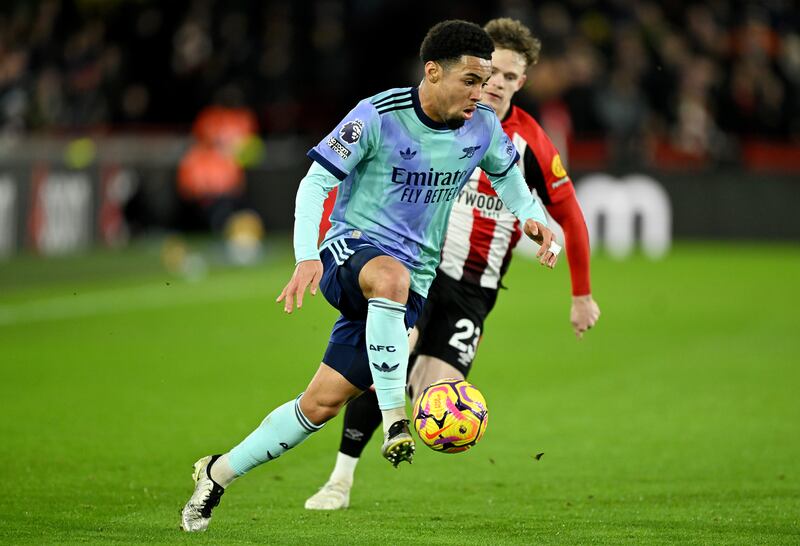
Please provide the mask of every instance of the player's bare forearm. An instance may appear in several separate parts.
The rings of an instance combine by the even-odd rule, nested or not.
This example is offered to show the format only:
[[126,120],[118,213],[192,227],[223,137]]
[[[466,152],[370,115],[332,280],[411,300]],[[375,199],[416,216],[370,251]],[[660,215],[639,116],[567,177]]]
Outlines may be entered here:
[[551,269],[556,265],[560,249],[551,230],[539,222],[532,219],[528,219],[523,226],[523,230],[526,235],[535,242],[541,246],[536,255],[540,263]]
[[275,302],[284,302],[284,312],[291,314],[295,303],[298,309],[302,307],[305,291],[310,285],[310,291],[312,296],[316,295],[323,271],[322,261],[318,260],[306,260],[298,263],[291,278],[278,297]]

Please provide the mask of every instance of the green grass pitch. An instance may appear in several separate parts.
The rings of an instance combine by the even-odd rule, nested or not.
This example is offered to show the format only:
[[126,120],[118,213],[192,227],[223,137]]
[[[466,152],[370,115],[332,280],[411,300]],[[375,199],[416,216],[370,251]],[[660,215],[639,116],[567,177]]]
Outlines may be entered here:
[[335,513],[307,513],[302,502],[326,480],[335,456],[341,423],[338,418],[301,446],[231,486],[205,535],[184,535],[178,529],[178,511],[191,492],[190,465],[202,455],[227,450],[252,430],[270,409],[299,394],[317,367],[335,314],[321,297],[310,299],[303,311],[287,317],[273,301],[293,269],[287,248],[273,249],[270,260],[252,270],[215,268],[206,278],[189,283],[160,271],[157,249],[143,248],[50,260],[19,258],[0,264],[0,484],[0,543],[327,544],[800,544],[800,343],[798,333],[800,246],[682,243],[662,262],[637,257],[621,263],[599,256],[593,262],[593,288],[603,313],[599,325],[578,343],[568,325],[568,271],[563,261],[553,273],[518,258],[488,324],[471,379],[486,395],[492,417],[484,441],[466,454],[443,455],[420,448],[415,464],[395,470],[379,457],[377,439],[373,439],[359,468],[349,510]]

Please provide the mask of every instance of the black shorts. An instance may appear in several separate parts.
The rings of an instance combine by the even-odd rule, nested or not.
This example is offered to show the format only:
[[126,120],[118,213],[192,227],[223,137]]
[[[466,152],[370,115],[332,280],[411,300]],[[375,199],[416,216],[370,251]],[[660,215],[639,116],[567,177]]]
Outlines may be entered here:
[[416,324],[420,334],[414,351],[414,355],[426,355],[438,358],[456,367],[467,377],[472,365],[480,339],[484,331],[484,321],[494,306],[497,296],[497,290],[455,280],[438,270],[437,275],[430,288],[425,306]]

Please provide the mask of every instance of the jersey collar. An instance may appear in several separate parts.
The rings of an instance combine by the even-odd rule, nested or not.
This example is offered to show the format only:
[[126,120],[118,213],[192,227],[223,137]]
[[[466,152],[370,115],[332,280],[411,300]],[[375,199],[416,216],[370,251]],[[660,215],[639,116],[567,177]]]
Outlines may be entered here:
[[448,127],[446,123],[434,121],[422,109],[419,97],[419,91],[417,87],[413,87],[411,91],[412,100],[414,109],[417,116],[422,123],[428,127],[437,130],[448,130]]

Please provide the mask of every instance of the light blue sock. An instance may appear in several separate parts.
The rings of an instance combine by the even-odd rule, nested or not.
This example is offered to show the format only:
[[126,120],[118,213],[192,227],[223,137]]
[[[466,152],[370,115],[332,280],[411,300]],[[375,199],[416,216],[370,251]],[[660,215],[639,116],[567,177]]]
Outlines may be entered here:
[[302,442],[313,433],[321,429],[323,425],[314,425],[303,414],[300,408],[300,400],[302,394],[294,400],[286,403],[273,410],[251,434],[229,452],[229,459],[230,465],[236,475],[240,476],[259,465],[276,458]]
[[409,355],[408,344],[408,336],[405,324],[406,306],[385,298],[370,298],[366,323],[366,340],[371,372],[379,404],[381,410],[405,407],[405,395],[406,375]]

